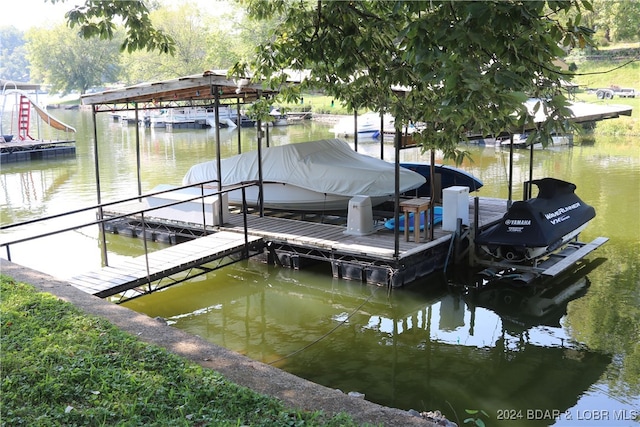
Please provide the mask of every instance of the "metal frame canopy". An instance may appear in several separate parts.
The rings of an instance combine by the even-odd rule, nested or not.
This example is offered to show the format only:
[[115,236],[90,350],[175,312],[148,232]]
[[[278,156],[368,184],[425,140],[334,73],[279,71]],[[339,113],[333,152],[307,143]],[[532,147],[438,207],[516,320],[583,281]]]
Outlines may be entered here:
[[[228,105],[233,103],[237,105],[239,117],[240,104],[252,102],[264,97],[270,97],[280,91],[266,87],[263,81],[255,83],[248,77],[231,78],[224,70],[209,70],[201,74],[181,77],[164,81],[148,82],[130,86],[81,96],[82,105],[92,105],[94,134],[94,162],[96,181],[97,203],[101,204],[100,174],[97,123],[96,115],[101,112],[134,110],[136,121],[136,161],[138,195],[142,195],[140,143],[140,130],[138,116],[140,110],[188,107],[214,107],[216,114],[216,139],[218,170],[220,170],[220,140],[218,115],[218,108],[223,103]],[[103,222],[102,225],[102,244],[104,261],[107,265],[106,240]],[[258,130],[258,151],[261,151],[262,132]],[[299,83],[288,74],[287,84]],[[259,164],[260,174],[260,187],[262,184],[261,163]],[[258,118],[258,129],[261,129],[261,122]],[[98,217],[103,218],[101,209]],[[222,184],[218,181],[218,191]],[[239,151],[241,146],[239,138],[238,143]]]
[[[145,109],[205,105],[211,105],[214,100],[234,100],[246,103],[254,101],[261,97],[278,93],[278,91],[266,88],[260,83],[252,83],[248,77],[232,79],[222,70],[209,70],[201,74],[181,77],[169,80],[154,82],[148,82],[126,87],[90,94],[84,94],[81,98],[83,105],[94,105],[98,111],[128,110],[138,108]],[[296,83],[292,79],[290,83]]]

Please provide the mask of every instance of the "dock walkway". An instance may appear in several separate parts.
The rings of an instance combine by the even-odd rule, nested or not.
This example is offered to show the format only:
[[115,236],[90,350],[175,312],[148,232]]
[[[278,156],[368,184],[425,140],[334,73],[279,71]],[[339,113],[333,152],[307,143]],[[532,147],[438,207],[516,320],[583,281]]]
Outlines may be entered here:
[[[72,285],[90,294],[103,298],[111,296],[143,286],[148,285],[163,278],[195,268],[202,268],[203,264],[248,251],[248,245],[260,246],[262,239],[256,236],[249,236],[245,242],[245,234],[221,231],[163,249],[125,261],[116,265],[104,267],[98,270],[84,273],[74,277],[69,280]],[[161,288],[161,285],[156,287],[137,291],[141,294]]]
[[[434,240],[422,239],[418,242],[405,240],[402,232],[399,237],[397,254],[393,230],[386,229],[382,221],[376,221],[374,233],[366,235],[347,234],[345,224],[325,223],[321,214],[316,214],[316,221],[299,219],[301,214],[276,212],[270,215],[261,216],[254,214],[246,214],[248,234],[264,240],[267,250],[264,255],[268,258],[268,262],[291,268],[298,269],[320,261],[330,263],[333,276],[380,285],[402,286],[442,268],[449,257],[453,232],[443,230],[439,224],[434,229]],[[480,198],[478,222],[481,228],[502,218],[508,206],[505,199]],[[157,213],[155,217],[150,214],[144,216],[148,227],[171,227],[182,230],[190,226],[195,230],[202,229],[202,222],[190,224],[174,219],[164,219]],[[232,233],[244,233],[244,215],[236,211],[230,213],[218,230]],[[144,202],[132,202],[106,213],[105,217],[118,216],[145,208]],[[469,215],[472,222],[474,217],[474,198],[469,198]],[[206,226],[210,229],[218,229],[218,226]]]

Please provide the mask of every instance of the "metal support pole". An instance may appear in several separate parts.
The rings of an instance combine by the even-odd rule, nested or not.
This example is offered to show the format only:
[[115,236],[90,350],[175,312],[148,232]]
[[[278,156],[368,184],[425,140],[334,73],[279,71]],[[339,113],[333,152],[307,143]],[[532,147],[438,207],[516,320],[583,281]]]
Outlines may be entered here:
[[147,277],[147,281],[149,288],[149,292],[151,292],[152,291],[151,286],[150,273],[150,269],[148,255],[148,249],[146,233],[146,225],[144,216],[144,212],[141,212],[142,232],[143,236],[143,240],[145,260]]
[[508,195],[507,208],[510,208],[513,198],[513,153],[514,155],[513,148],[513,142],[514,144],[513,134],[510,135],[509,156],[509,165],[508,188]]
[[[139,122],[138,120],[139,118],[138,111],[139,113],[137,101],[134,105],[135,111],[136,133],[136,160],[137,174],[137,178],[138,196],[142,195],[141,172],[141,163],[140,142]],[[141,199],[138,200],[141,201]]]
[[246,188],[243,186],[241,190],[242,196],[242,202],[243,210],[242,208],[243,218],[243,223],[245,243],[245,257],[249,257],[248,248],[248,230],[247,213],[246,192]]
[[[206,228],[206,211],[205,207],[204,188],[204,184],[200,184],[201,194],[202,209],[203,227],[203,235],[207,235]],[[212,224],[216,223],[215,222],[215,213],[212,208],[212,216],[213,214]]]
[[[431,163],[430,171],[430,175],[431,187],[430,191],[431,197],[431,207],[429,210],[429,218],[428,222],[430,226],[429,227],[429,239],[431,242],[434,238],[434,227],[435,217],[434,200],[439,199],[439,194],[436,198],[435,189],[435,151],[432,147],[430,154],[430,165]],[[427,226],[425,223],[425,227]]]
[[[221,202],[220,193],[222,189],[221,157],[220,125],[219,115],[220,97],[220,87],[216,85],[214,88],[214,106],[215,122],[216,130],[215,128],[216,148],[217,153],[216,160],[217,158],[218,184],[218,195],[220,202],[218,211],[221,219],[223,216],[223,207]],[[204,197],[202,200],[204,210]],[[222,225],[220,220],[220,225]]]
[[237,101],[237,124],[238,144],[238,154],[241,154],[242,150],[241,139],[241,125],[242,121],[241,114],[240,99],[238,96]]
[[358,114],[356,109],[354,107],[354,151],[358,152],[358,129],[357,124],[358,120]]
[[[530,183],[533,179],[533,166],[534,150],[534,146],[533,142],[530,146],[529,170],[529,181]],[[527,199],[531,199],[531,187],[529,184],[527,195]]]
[[394,145],[395,151],[395,158],[394,162],[395,168],[395,188],[394,195],[395,193],[394,206],[394,258],[399,258],[399,223],[400,225],[399,216],[399,198],[400,184],[399,186],[400,168],[399,162],[400,152],[401,136],[402,130],[396,122],[395,129],[395,141]]
[[[260,117],[258,117],[257,126],[257,141],[258,163],[258,169],[259,191],[259,213],[260,217],[264,217],[264,206],[263,181],[262,158],[262,121]],[[262,91],[258,89],[258,99],[262,99]]]
[[380,115],[380,159],[384,161],[384,112],[381,108]]
[[[269,148],[270,146],[270,122],[266,122],[265,125],[265,133],[266,147]],[[273,124],[275,127],[275,121],[274,119]]]
[[[96,106],[92,104],[92,113],[94,137],[94,163],[96,179],[97,203],[101,205],[101,193],[100,179],[99,164],[98,143],[97,120],[97,113]],[[107,246],[105,229],[103,219],[103,211],[101,206],[98,211],[98,218],[100,221],[100,231],[102,247],[102,259],[105,266],[108,266]]]

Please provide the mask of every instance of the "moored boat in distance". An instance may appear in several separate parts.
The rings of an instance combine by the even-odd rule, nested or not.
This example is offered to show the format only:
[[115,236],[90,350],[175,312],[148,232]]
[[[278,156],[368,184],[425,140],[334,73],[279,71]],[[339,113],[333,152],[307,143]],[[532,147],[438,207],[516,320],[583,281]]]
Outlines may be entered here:
[[[513,143],[510,136],[501,137],[497,139],[498,143],[497,145],[501,147],[504,146],[508,147],[509,145],[513,144],[514,148],[530,148],[530,144],[528,140],[529,135],[528,133],[513,134]],[[539,142],[533,142],[533,148],[536,149],[548,148],[560,146],[568,146],[573,145],[573,134],[566,134],[564,135],[552,135],[550,140],[546,146]]]
[[[157,113],[148,115],[145,119],[145,124],[147,127],[164,129],[170,130],[184,128],[216,128],[216,114],[213,108],[189,107],[183,108],[162,110]],[[221,127],[237,127],[237,114],[234,110],[224,104],[218,108],[219,116],[218,121]]]
[[[378,137],[380,133],[380,115],[377,113],[367,113],[357,117],[357,134],[360,136]],[[330,131],[337,137],[353,137],[356,132],[354,125],[355,121],[353,117],[342,117]],[[383,118],[384,122],[383,128],[391,130],[394,128],[394,118],[389,114],[385,114]]]

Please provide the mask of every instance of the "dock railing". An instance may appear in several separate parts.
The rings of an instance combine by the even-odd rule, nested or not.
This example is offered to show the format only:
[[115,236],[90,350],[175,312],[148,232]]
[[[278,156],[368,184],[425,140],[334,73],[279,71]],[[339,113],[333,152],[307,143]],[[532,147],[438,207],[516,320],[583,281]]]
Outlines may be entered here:
[[[220,201],[225,193],[240,190],[242,194],[242,206],[245,246],[244,253],[247,257],[249,249],[247,214],[246,188],[257,185],[254,181],[241,183],[218,190],[211,187],[218,184],[218,180],[210,180],[191,185],[179,186],[109,202],[94,205],[65,212],[48,216],[0,226],[0,231],[4,234],[8,230],[68,217],[92,211],[96,212],[97,220],[87,221],[46,232],[12,239],[10,235],[8,241],[0,241],[0,248],[5,247],[7,260],[12,262],[10,246],[29,241],[76,230],[96,225],[100,226],[100,233],[102,241],[102,253],[104,266],[108,266],[107,245],[105,231],[105,223],[117,220],[139,216],[143,229],[143,240],[145,259],[148,255],[147,234],[144,230],[145,224],[145,213],[160,209],[202,200],[202,226],[203,234],[208,234],[207,215],[204,198],[217,197]],[[170,201],[153,206],[143,207],[105,218],[104,213],[105,209],[124,203],[140,202],[144,199],[191,188],[199,188],[201,194],[175,201]],[[218,202],[218,212],[212,209],[211,213],[213,217],[209,226],[215,225],[215,216],[218,215],[220,225],[224,217],[222,212],[223,204]],[[147,269],[149,268],[147,258]]]

